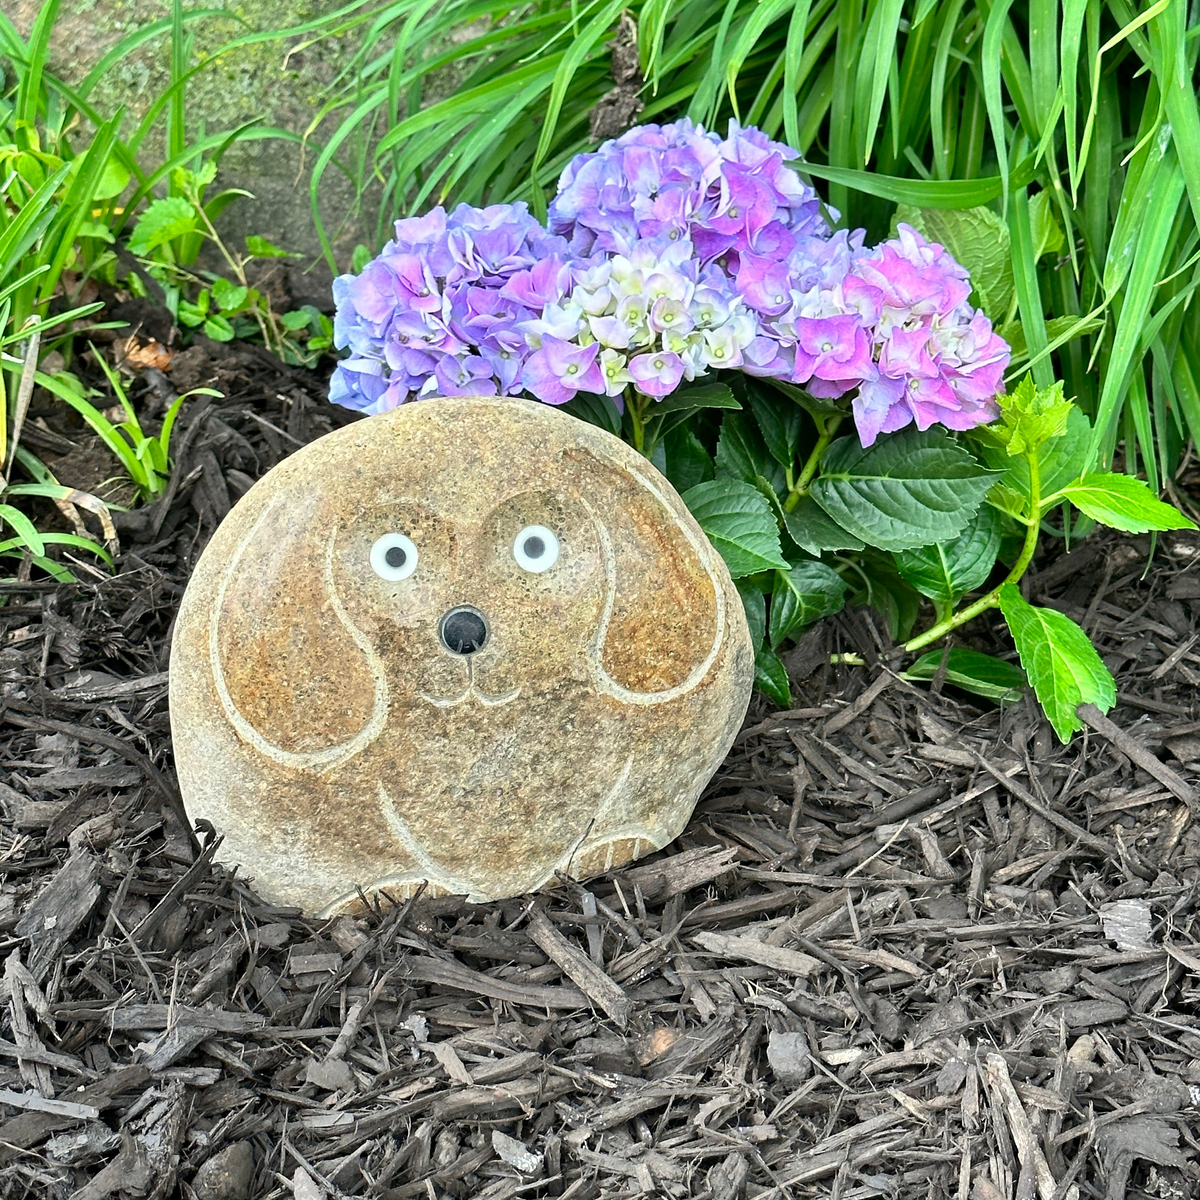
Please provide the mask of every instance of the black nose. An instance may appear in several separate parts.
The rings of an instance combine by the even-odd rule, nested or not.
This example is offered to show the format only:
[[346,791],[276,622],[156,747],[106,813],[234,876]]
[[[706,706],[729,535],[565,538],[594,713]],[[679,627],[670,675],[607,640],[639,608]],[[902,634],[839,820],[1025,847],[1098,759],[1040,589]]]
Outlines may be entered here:
[[483,648],[488,636],[488,629],[483,615],[473,608],[462,606],[451,610],[444,615],[440,623],[439,634],[443,643],[451,652],[465,656],[473,654]]

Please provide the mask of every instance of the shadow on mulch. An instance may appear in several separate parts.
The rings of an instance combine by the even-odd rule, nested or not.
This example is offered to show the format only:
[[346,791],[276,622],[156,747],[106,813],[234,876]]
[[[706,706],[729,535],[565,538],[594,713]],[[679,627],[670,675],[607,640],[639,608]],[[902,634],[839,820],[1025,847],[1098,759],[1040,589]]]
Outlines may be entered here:
[[[0,1041],[0,1178],[4,1197],[394,1198],[801,1197],[991,1200],[1145,1197],[1179,1200],[1200,1194],[1194,1103],[1200,1098],[1200,954],[1195,927],[1200,840],[1193,783],[1200,768],[1200,538],[1165,537],[1144,580],[1146,544],[1101,536],[1039,566],[1030,596],[1066,611],[1091,631],[1122,688],[1118,708],[1061,748],[1030,701],[1003,710],[905,684],[886,668],[886,640],[862,611],[823,623],[789,657],[798,709],[772,713],[760,699],[682,838],[655,858],[584,884],[492,905],[425,899],[358,920],[315,922],[264,903],[247,883],[211,861],[217,842],[184,826],[171,766],[165,678],[172,621],[187,575],[216,524],[258,474],[349,415],[329,407],[313,377],[241,348],[215,360],[204,350],[177,357],[171,378],[148,371],[138,402],[161,408],[171,389],[214,380],[229,399],[189,403],[177,435],[172,489],[159,505],[124,517],[118,575],[79,572],[79,585],[3,584],[0,923],[6,1034]],[[867,668],[830,667],[832,651],[859,653]],[[983,621],[972,630],[981,649],[1003,649]]]

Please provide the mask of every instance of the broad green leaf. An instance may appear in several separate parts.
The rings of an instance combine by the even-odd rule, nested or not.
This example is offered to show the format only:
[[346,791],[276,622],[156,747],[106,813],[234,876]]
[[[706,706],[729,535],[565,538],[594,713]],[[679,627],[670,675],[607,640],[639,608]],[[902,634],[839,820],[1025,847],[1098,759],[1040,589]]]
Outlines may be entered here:
[[813,396],[802,388],[782,380],[771,378],[764,378],[758,382],[769,385],[772,389],[780,392],[813,416],[815,420],[822,421],[845,411],[837,401]]
[[682,499],[728,566],[731,576],[737,578],[770,569],[788,570],[791,565],[781,556],[778,527],[767,501],[755,486],[740,480],[724,478],[702,483],[684,493]]
[[980,436],[985,439],[992,438],[1006,445],[1008,454],[1015,456],[1065,434],[1072,403],[1064,398],[1062,382],[1056,382],[1048,388],[1038,388],[1031,377],[1025,376],[1012,392],[998,397],[1002,420],[982,430]]
[[1137,533],[1159,530],[1196,529],[1195,523],[1174,507],[1158,499],[1146,483],[1124,474],[1098,473],[1089,474],[1061,489],[1061,494],[1093,520],[1124,532]]
[[937,427],[921,432],[912,427],[881,438],[872,447],[863,447],[855,435],[834,441],[824,456],[820,474],[811,487],[811,495],[835,522],[868,544],[893,552],[956,538],[968,524],[995,477]]
[[791,700],[790,682],[784,664],[773,650],[764,646],[759,649],[755,658],[755,687],[766,695],[782,708],[790,707]]
[[815,560],[804,560],[785,571],[776,571],[772,595],[770,621],[770,643],[773,649],[816,621],[841,610],[844,605],[847,586],[841,577],[831,567]]
[[716,471],[718,476],[741,479],[752,484],[760,476],[768,482],[777,495],[786,492],[786,481],[784,469],[770,454],[752,417],[746,412],[727,413],[722,423],[716,454]]
[[952,605],[963,595],[983,585],[992,571],[1000,548],[1000,522],[994,508],[983,504],[962,535],[955,540],[925,547],[897,552],[894,557],[900,574],[923,595],[943,604]]
[[802,550],[816,557],[827,551],[848,550],[863,550],[864,542],[838,525],[816,502],[811,495],[806,495],[790,510],[784,509],[784,523],[787,533]]
[[1031,606],[1022,596],[1014,584],[1008,583],[999,590],[1000,607],[1012,633],[1022,667],[1059,739],[1065,743],[1082,724],[1077,715],[1078,705],[1092,702],[1105,713],[1117,702],[1115,681],[1082,629],[1072,620],[1056,610]]
[[235,285],[223,277],[219,276],[212,283],[212,296],[219,309],[226,313],[237,312],[245,306],[251,290],[244,285]]
[[620,434],[622,418],[611,398],[606,395],[579,392],[564,406],[563,410],[590,424],[594,425],[616,435]]
[[[1041,496],[1052,495],[1084,472],[1088,463],[1091,426],[1087,418],[1079,408],[1071,405],[1064,434],[1042,445],[1039,450]],[[1005,449],[987,441],[981,428],[976,444],[984,461],[989,467],[1003,472],[999,483],[1028,500],[1030,489],[1028,462],[1024,456],[1010,457]],[[1001,503],[1001,509],[1013,512]]]
[[203,329],[206,336],[216,341],[225,342],[232,341],[235,336],[235,332],[229,321],[221,315],[214,315],[206,319],[203,324]]
[[765,597],[761,589],[742,578],[735,583],[741,598],[750,634],[751,644],[756,650],[762,647],[765,643],[767,631],[766,602]]
[[666,458],[666,476],[679,492],[683,492],[700,483],[713,478],[714,466],[711,456],[692,430],[685,426],[670,432],[662,441]]
[[883,555],[868,549],[856,561],[856,570],[848,573],[847,580],[853,590],[852,603],[875,609],[887,619],[891,638],[898,642],[907,639],[920,614],[922,598],[898,573],[891,555]]
[[747,387],[747,394],[750,407],[765,445],[774,459],[786,469],[794,464],[798,450],[802,426],[801,411],[796,405],[774,395],[766,395],[753,387]]
[[199,225],[198,215],[192,204],[181,195],[154,200],[139,219],[129,242],[130,253],[141,256],[149,255],[153,250],[179,237],[196,231]]
[[93,220],[85,220],[80,223],[77,233],[78,238],[95,238],[112,245],[116,240],[110,228],[102,222]]
[[1007,225],[992,209],[980,206],[960,210],[919,208],[901,205],[896,211],[896,221],[910,224],[931,241],[942,244],[960,264],[967,269],[977,305],[998,322],[1007,313],[1012,299],[1014,283]]
[[1015,702],[1021,700],[1027,680],[1019,667],[982,652],[960,647],[945,649],[934,649],[919,657],[900,677],[910,681],[931,681],[941,669],[944,655],[946,660],[944,675],[946,682],[995,702]]
[[654,416],[667,413],[703,408],[729,409],[736,410],[741,408],[729,386],[721,383],[711,383],[702,385],[689,387],[675,392],[654,404],[648,414]]

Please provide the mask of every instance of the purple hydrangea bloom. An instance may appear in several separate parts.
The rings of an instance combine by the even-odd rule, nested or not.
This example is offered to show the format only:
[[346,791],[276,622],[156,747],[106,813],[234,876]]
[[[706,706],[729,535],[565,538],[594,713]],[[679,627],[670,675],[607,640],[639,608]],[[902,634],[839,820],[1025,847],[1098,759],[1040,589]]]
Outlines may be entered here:
[[725,140],[685,118],[670,124],[639,126],[601,145],[596,152],[578,155],[564,170],[550,213],[551,230],[568,238],[575,254],[588,256],[597,250],[627,254],[638,239],[689,240],[703,264],[722,258],[733,269],[740,254],[750,253],[778,260],[786,258],[798,238],[828,233],[817,195],[784,163],[799,157],[794,151],[732,120]]
[[396,221],[394,238],[358,276],[344,275],[334,281],[336,346],[350,349],[353,356],[339,364],[331,384],[331,400],[373,414],[422,395],[519,394],[522,367],[531,349],[518,327],[536,317],[556,270],[568,279],[565,241],[546,232],[522,203],[475,208],[461,204],[449,215],[440,207],[423,216]]
[[[743,255],[737,282],[748,304],[760,313],[763,340],[751,346],[743,369],[755,374],[786,378],[820,397],[836,398],[856,389],[851,407],[862,444],[871,445],[880,433],[893,432],[914,421],[921,430],[936,422],[960,431],[994,419],[998,414],[995,402],[1010,355],[1007,344],[995,334],[987,318],[969,304],[970,284],[966,270],[943,248],[901,223],[896,236],[870,251],[863,248],[862,231],[801,239],[784,265]],[[780,281],[780,265],[786,268],[786,279]]]
[[848,395],[863,444],[915,422],[921,430],[936,422],[961,430],[993,419],[1010,349],[970,301],[967,271],[943,248],[902,223],[895,238],[865,249],[862,231],[831,231],[814,192],[786,164],[799,154],[733,121],[724,140],[685,119],[670,124],[642,126],[575,158],[563,173],[546,231],[521,204],[441,209],[395,222],[395,237],[359,275],[335,279],[335,345],[351,350],[331,381],[331,400],[371,414],[426,395],[530,395],[550,404],[563,404],[581,391],[608,394],[620,408],[627,389],[658,399],[711,370],[730,369],[788,380],[825,399]]

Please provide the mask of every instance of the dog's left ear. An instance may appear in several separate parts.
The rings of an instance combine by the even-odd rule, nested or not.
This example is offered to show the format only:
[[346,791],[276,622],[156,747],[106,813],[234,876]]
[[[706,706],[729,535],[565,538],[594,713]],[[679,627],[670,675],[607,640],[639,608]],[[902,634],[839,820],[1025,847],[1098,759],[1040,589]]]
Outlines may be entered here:
[[577,486],[596,523],[605,563],[607,587],[601,621],[590,649],[593,672],[600,690],[626,703],[645,705],[668,702],[696,688],[709,674],[726,639],[729,601],[723,585],[724,566],[673,488],[644,458],[618,442],[611,457],[580,449],[570,453],[578,465]]

